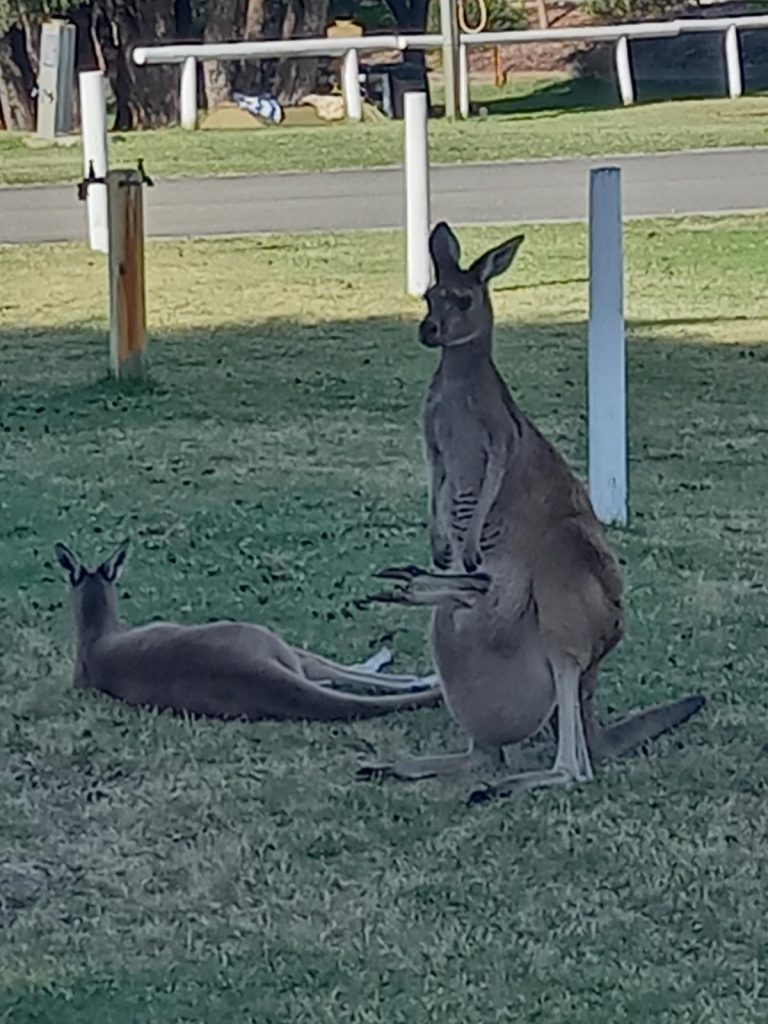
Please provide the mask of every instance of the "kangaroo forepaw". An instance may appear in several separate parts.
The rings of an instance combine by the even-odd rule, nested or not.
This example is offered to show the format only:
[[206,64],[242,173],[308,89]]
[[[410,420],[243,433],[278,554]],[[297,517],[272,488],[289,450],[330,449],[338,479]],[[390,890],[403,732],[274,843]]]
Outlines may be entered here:
[[420,575],[423,575],[426,571],[415,565],[410,564],[405,566],[388,567],[373,574],[375,578],[399,580],[402,581],[409,581]]
[[433,553],[433,565],[438,569],[445,572],[451,568],[453,561],[453,554],[450,547],[446,547],[440,549]]
[[462,559],[464,567],[468,573],[472,573],[476,571],[482,563],[482,555],[479,546],[472,544],[465,547],[462,555]]

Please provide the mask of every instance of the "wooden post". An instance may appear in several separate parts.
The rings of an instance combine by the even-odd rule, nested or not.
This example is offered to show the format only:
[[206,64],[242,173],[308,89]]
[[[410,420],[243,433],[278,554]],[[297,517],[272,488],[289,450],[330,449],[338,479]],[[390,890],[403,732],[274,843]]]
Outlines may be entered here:
[[506,83],[506,76],[503,71],[501,61],[500,46],[494,46],[493,49],[494,76],[494,80],[496,88],[499,88]]
[[145,299],[144,263],[143,184],[146,179],[141,168],[137,170],[119,169],[108,171],[106,178],[108,207],[109,235],[110,345],[110,357],[112,372],[118,379],[145,376],[147,347]]
[[588,474],[590,497],[597,517],[605,524],[626,525],[628,518],[628,462],[625,334],[623,299],[623,258],[620,169],[615,167],[601,167],[590,171],[589,243],[589,279],[588,378]]

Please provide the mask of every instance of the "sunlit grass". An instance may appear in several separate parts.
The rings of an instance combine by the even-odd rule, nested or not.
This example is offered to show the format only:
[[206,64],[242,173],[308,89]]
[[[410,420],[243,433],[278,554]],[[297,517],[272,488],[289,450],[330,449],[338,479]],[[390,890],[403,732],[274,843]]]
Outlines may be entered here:
[[[587,80],[564,79],[560,76],[521,76],[499,90],[491,84],[477,84],[471,91],[473,105],[486,108],[489,116],[456,124],[440,119],[430,120],[430,155],[435,164],[619,153],[635,153],[767,144],[768,95],[754,95],[736,99],[661,99],[627,108],[620,106],[611,87]],[[174,129],[115,134],[110,137],[111,166],[133,166],[140,156],[145,159],[148,172],[157,177],[179,177],[396,165],[402,158],[402,122],[247,130],[210,130],[191,132]],[[82,155],[79,145],[39,147],[32,139],[0,132],[0,184],[76,181],[82,176]]]

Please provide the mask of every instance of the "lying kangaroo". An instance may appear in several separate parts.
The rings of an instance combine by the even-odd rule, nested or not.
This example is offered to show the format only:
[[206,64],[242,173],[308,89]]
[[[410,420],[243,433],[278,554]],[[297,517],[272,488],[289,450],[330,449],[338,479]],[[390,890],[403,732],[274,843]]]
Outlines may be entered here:
[[632,715],[607,729],[599,728],[593,705],[599,663],[623,635],[622,583],[620,571],[585,491],[564,460],[514,402],[492,360],[493,317],[488,282],[509,267],[523,239],[520,235],[483,254],[466,271],[459,268],[460,244],[446,223],[439,223],[430,236],[430,247],[437,283],[425,294],[429,312],[419,328],[423,345],[442,348],[440,363],[428,389],[424,409],[425,452],[429,467],[429,534],[436,573],[412,566],[387,570],[379,575],[403,581],[403,588],[371,598],[410,604],[432,604],[431,645],[448,709],[470,737],[470,749],[463,754],[360,765],[360,775],[390,774],[407,780],[483,765],[502,766],[504,747],[532,736],[557,712],[558,753],[552,770],[515,775],[484,791],[484,795],[506,794],[541,786],[592,780],[592,763],[627,751],[685,721],[706,702],[699,694]]
[[167,623],[153,623],[129,630],[119,623],[116,584],[126,558],[127,539],[94,572],[85,568],[71,550],[61,543],[55,545],[55,558],[68,575],[77,639],[74,685],[99,690],[132,705],[146,705],[218,718],[342,720],[380,716],[399,709],[435,706],[442,698],[437,684],[413,693],[376,697],[330,690],[322,682],[363,683],[380,690],[417,690],[422,683],[412,676],[379,677],[375,673],[345,668],[329,660],[291,646],[268,629],[247,623],[221,621],[189,626]]

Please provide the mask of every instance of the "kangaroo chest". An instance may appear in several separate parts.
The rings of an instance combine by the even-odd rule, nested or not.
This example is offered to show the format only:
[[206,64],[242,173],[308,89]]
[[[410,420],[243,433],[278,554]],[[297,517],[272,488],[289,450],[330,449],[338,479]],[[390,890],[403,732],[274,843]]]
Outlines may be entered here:
[[426,414],[429,420],[428,434],[433,438],[436,458],[441,462],[447,490],[451,495],[469,492],[478,494],[483,478],[489,441],[489,432],[483,421],[481,405],[477,397],[470,391],[461,393],[457,392],[431,396],[427,403]]

